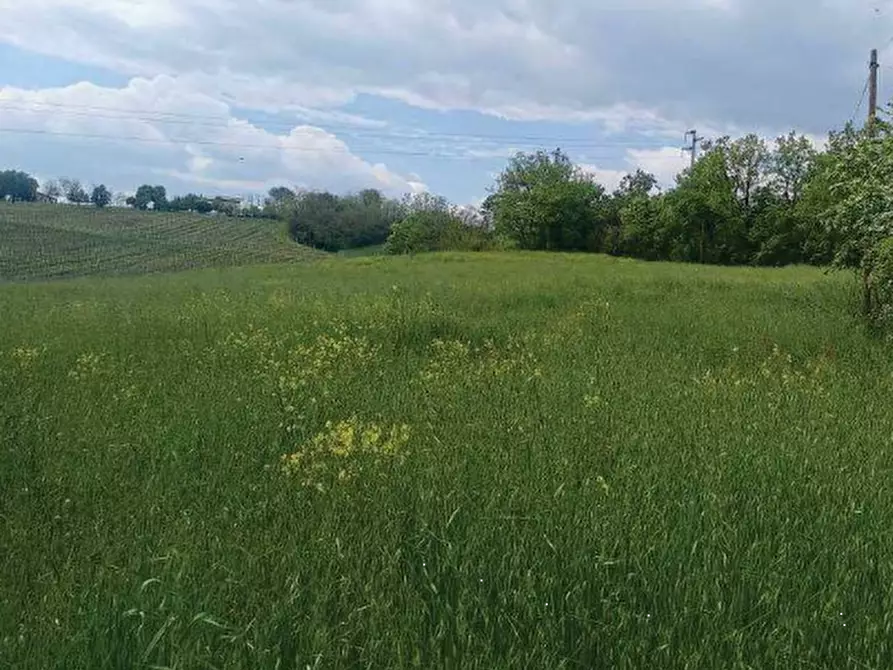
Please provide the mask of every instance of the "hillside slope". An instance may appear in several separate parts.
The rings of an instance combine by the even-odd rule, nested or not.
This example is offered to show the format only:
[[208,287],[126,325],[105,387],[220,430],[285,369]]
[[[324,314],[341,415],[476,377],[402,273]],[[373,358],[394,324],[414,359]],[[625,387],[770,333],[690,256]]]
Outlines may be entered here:
[[85,207],[1,203],[0,208],[0,281],[34,280],[95,275],[133,274],[302,260],[319,256],[318,252],[296,244],[290,240],[277,222],[268,220],[236,219],[188,213],[156,213],[114,208],[103,210]]

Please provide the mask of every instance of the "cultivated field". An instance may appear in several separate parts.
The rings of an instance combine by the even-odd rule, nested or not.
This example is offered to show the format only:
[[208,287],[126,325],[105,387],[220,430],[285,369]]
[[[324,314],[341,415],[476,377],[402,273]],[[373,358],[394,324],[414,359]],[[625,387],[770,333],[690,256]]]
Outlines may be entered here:
[[219,267],[306,259],[320,255],[289,240],[281,223],[269,220],[237,219],[187,213],[158,214],[121,208],[96,209],[92,207],[0,203],[0,282],[98,275],[139,274],[197,268]]
[[422,258],[333,258],[309,265],[267,266],[144,278],[97,279],[0,286],[0,668],[482,668],[893,668],[893,363],[889,346],[865,333],[852,315],[852,279],[810,269],[758,270],[648,264],[581,255],[444,255]]

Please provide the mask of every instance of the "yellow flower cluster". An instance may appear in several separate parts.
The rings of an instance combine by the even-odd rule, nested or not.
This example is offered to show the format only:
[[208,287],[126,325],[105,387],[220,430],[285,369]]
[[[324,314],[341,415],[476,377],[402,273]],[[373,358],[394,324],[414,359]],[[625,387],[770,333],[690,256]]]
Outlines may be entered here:
[[338,333],[335,337],[328,335],[319,335],[313,343],[298,346],[289,352],[288,357],[292,368],[296,365],[300,365],[302,374],[314,378],[321,378],[338,368],[360,369],[375,360],[379,349],[364,337],[348,335],[344,333]]
[[12,360],[22,369],[29,369],[36,361],[40,355],[40,350],[33,347],[17,347],[10,352]]
[[478,347],[456,340],[438,340],[433,341],[430,346],[431,358],[421,372],[422,381],[431,383],[460,377],[479,381],[488,378],[498,378],[514,374],[521,375],[530,380],[541,377],[542,373],[535,355],[529,349],[527,343],[517,339],[511,339],[504,349],[499,349],[490,339]]
[[797,391],[803,391],[822,396],[826,395],[825,380],[833,370],[833,362],[826,354],[800,364],[796,363],[792,355],[784,352],[776,343],[771,352],[756,368],[744,369],[734,364],[730,364],[716,374],[710,369],[694,380],[697,385],[712,390],[723,388],[763,388],[771,396],[774,389],[782,393]]
[[[223,348],[225,356],[237,355],[244,356],[253,363],[253,374],[266,386],[265,394],[276,399],[284,414],[295,415],[298,408],[320,404],[321,399],[330,398],[333,383],[351,374],[360,372],[376,360],[379,349],[364,336],[350,334],[345,325],[336,325],[329,334],[321,334],[311,341],[298,344],[292,347],[272,336],[266,329],[249,326],[245,332],[231,334],[225,341]],[[284,418],[281,427],[292,433],[299,427]]]
[[363,424],[353,417],[349,420],[336,423],[328,422],[325,430],[317,435],[300,450],[282,457],[282,470],[286,475],[297,478],[303,486],[323,491],[334,481],[350,481],[365,473],[369,473],[387,463],[401,464],[406,456],[405,447],[410,437],[410,427],[404,424],[394,425],[387,429],[376,423]]

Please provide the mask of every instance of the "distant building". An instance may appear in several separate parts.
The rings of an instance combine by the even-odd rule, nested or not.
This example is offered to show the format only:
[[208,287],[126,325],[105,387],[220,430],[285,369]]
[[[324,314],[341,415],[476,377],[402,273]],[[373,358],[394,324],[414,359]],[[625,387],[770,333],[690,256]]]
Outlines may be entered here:
[[58,198],[55,196],[47,194],[42,192],[38,192],[36,196],[36,202],[41,203],[50,203],[55,204],[58,202]]

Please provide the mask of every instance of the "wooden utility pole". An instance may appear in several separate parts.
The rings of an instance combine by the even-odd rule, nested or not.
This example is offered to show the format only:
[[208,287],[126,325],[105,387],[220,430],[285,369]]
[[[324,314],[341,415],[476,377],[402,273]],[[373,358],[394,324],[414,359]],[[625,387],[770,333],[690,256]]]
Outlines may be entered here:
[[877,115],[878,85],[878,74],[879,66],[877,49],[871,49],[869,89],[869,106],[868,117],[869,125],[872,125],[876,119]]
[[691,135],[691,145],[683,147],[683,150],[691,153],[691,168],[693,169],[695,165],[697,157],[697,152],[698,144],[705,138],[699,137],[696,130],[691,130],[685,133],[686,140]]

